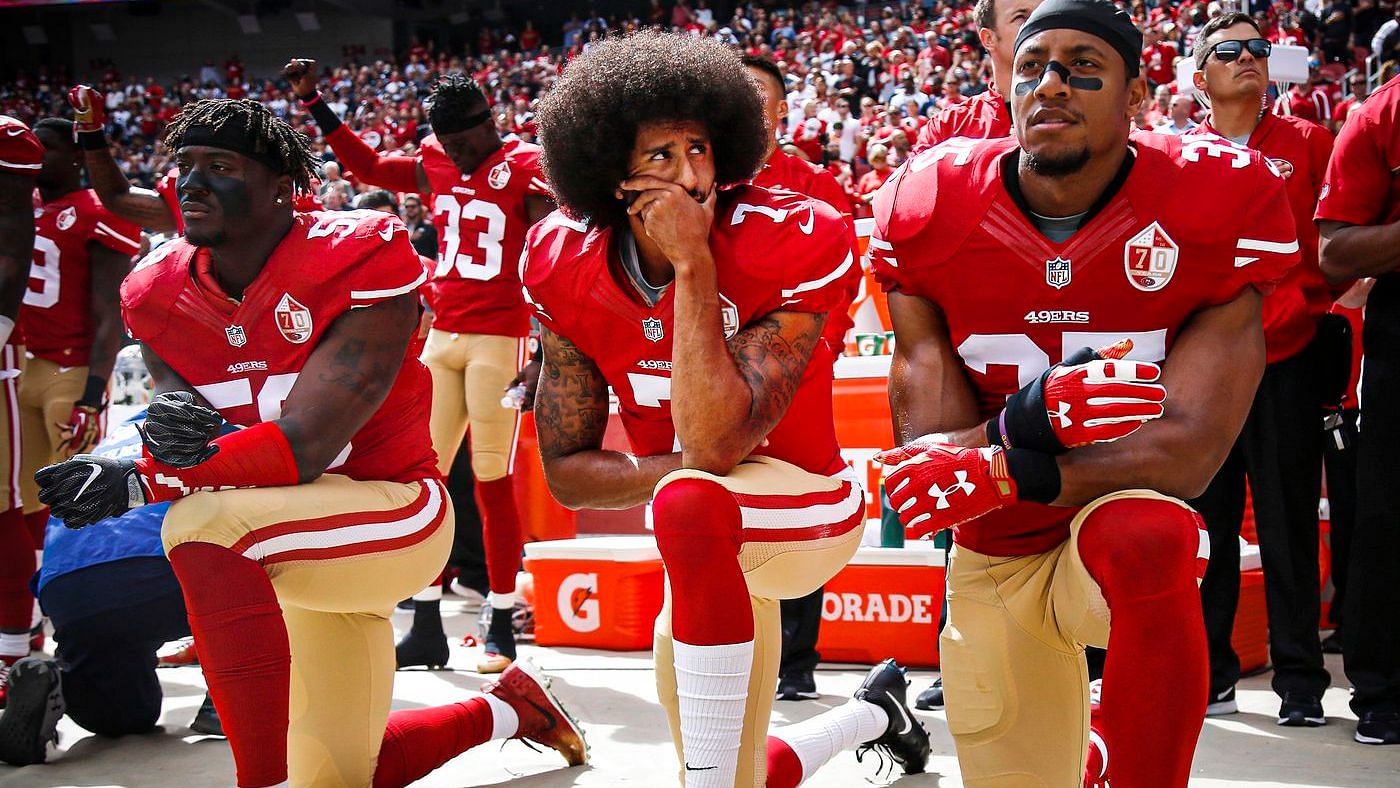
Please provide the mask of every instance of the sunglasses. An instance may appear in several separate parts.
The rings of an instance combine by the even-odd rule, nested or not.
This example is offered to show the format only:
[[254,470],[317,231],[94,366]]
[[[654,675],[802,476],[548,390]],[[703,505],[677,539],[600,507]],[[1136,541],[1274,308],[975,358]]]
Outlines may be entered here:
[[1245,49],[1256,59],[1269,58],[1273,43],[1261,37],[1247,40],[1231,40],[1218,42],[1210,51],[1222,62],[1230,62],[1239,58]]

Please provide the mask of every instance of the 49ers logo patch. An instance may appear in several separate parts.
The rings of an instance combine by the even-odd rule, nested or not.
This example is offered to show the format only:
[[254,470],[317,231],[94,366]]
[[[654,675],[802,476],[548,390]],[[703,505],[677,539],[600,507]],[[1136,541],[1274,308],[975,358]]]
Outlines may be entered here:
[[502,161],[489,171],[487,181],[492,188],[498,190],[505,188],[510,180],[511,172],[508,162]]
[[286,340],[295,344],[302,344],[309,340],[313,332],[312,316],[310,310],[287,293],[284,294],[273,312],[279,330]]
[[1175,271],[1179,247],[1165,232],[1158,222],[1154,221],[1127,241],[1124,248],[1125,272],[1130,283],[1137,289],[1147,292],[1158,291],[1167,285]]

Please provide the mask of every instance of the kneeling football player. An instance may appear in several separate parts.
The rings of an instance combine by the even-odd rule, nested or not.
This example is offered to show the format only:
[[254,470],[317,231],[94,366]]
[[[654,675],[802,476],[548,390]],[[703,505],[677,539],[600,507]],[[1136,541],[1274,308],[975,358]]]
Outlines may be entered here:
[[[840,213],[815,199],[746,185],[764,156],[767,134],[756,89],[737,55],[717,42],[650,33],[607,41],[573,62],[538,113],[545,170],[562,208],[531,229],[522,282],[543,326],[544,360],[534,411],[546,474],[554,496],[569,508],[626,508],[649,502],[669,586],[654,638],[657,682],[688,787],[795,784],[843,749],[857,745],[882,746],[910,772],[923,770],[929,738],[905,708],[903,671],[890,660],[873,669],[854,701],[765,739],[780,659],[779,601],[809,594],[838,571],[856,551],[864,521],[864,491],[840,457],[832,417],[833,350],[821,337],[829,314],[848,308],[859,272]],[[632,452],[603,450],[610,387],[616,394]]]
[[1201,519],[1180,500],[1197,496],[1219,468],[1246,418],[1265,362],[1260,299],[1299,258],[1284,183],[1258,153],[1216,137],[1129,136],[1132,118],[1147,92],[1139,70],[1142,39],[1128,15],[1105,0],[1047,0],[1028,17],[1017,38],[1012,83],[1013,139],[977,141],[957,137],[916,156],[877,194],[871,260],[886,290],[898,339],[889,389],[900,448],[884,453],[891,501],[913,538],[954,527],[948,623],[940,642],[948,719],[967,786],[1076,785],[1085,771],[1091,707],[1083,647],[1106,645],[1111,634],[1095,725],[1108,748],[1109,775],[1098,747],[1091,780],[1141,788],[1186,785],[1204,713],[1208,666],[1198,582],[1209,550]]
[[[40,499],[71,527],[82,527],[152,501],[173,501],[161,530],[165,549],[181,587],[207,683],[232,748],[239,786],[403,786],[465,750],[492,738],[525,737],[559,750],[572,765],[586,758],[581,734],[530,664],[513,665],[485,694],[443,707],[389,712],[395,662],[389,615],[396,601],[415,592],[442,569],[452,538],[452,510],[438,473],[428,430],[429,375],[407,349],[418,320],[417,292],[425,274],[398,219],[378,211],[294,213],[293,194],[307,189],[317,164],[304,137],[253,100],[213,100],[187,105],[165,138],[180,169],[178,188],[186,235],[144,258],[122,285],[122,306],[129,331],[140,341],[157,390],[142,436],[149,455],[133,461],[84,454],[39,471]],[[216,439],[221,420],[247,427]]]

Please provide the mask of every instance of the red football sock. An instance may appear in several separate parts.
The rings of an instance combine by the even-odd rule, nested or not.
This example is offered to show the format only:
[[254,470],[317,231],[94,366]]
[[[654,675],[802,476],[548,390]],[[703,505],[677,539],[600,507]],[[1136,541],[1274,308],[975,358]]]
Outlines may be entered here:
[[1113,783],[1137,788],[1186,787],[1195,747],[1203,723],[1209,676],[1208,652],[1197,583],[1196,560],[1200,542],[1201,519],[1193,512],[1171,502],[1143,499],[1122,499],[1099,506],[1083,523],[1079,536],[1079,553],[1086,567],[1099,584],[1111,611],[1112,626],[1104,673],[1101,708],[1102,732],[1110,754]]
[[514,593],[516,585],[516,575],[520,565],[523,546],[523,532],[517,511],[514,495],[512,477],[508,475],[492,481],[477,481],[474,486],[483,526],[483,536],[490,591],[501,594]]
[[27,632],[30,628],[33,605],[33,598],[30,592],[29,583],[36,569],[35,551],[22,509],[17,507],[0,513],[0,630]]
[[169,559],[183,590],[191,630],[196,642],[203,672],[235,759],[239,787],[272,786],[287,780],[287,733],[289,721],[290,657],[288,638],[275,591],[262,566],[226,548],[203,542],[182,543],[169,551]]
[[23,515],[31,545],[31,550],[38,551],[43,550],[46,531],[51,512],[47,506]]
[[665,485],[657,494],[652,504],[656,539],[671,586],[673,636],[678,641],[692,645],[714,645],[743,643],[754,640],[754,629],[748,590],[737,559],[742,541],[742,523],[738,504],[730,493],[717,483],[699,479],[681,479]]
[[800,759],[790,746],[783,739],[773,736],[767,736],[767,771],[766,788],[796,788],[803,780],[803,769]]
[[469,700],[440,707],[395,711],[388,719],[373,781],[374,788],[399,788],[423,777],[455,757],[471,748],[490,740],[493,730],[492,710],[484,697],[476,697]]

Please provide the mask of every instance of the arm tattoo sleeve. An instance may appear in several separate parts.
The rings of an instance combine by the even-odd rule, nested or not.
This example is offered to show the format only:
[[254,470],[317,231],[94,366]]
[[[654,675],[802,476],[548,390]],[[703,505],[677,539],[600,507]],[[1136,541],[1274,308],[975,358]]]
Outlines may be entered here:
[[753,392],[750,419],[755,423],[772,427],[781,419],[796,393],[820,336],[825,320],[825,314],[775,312],[763,316],[747,326],[729,341],[729,349],[741,374]]
[[595,363],[566,338],[544,329],[541,336],[543,362],[535,402],[535,416],[540,451],[543,459],[550,460],[583,451],[600,449],[608,418],[608,398],[606,381]]

